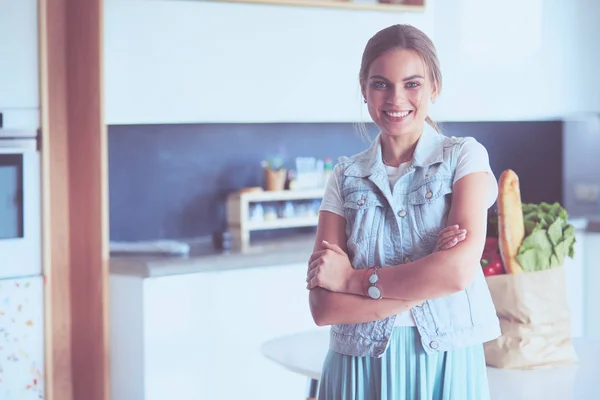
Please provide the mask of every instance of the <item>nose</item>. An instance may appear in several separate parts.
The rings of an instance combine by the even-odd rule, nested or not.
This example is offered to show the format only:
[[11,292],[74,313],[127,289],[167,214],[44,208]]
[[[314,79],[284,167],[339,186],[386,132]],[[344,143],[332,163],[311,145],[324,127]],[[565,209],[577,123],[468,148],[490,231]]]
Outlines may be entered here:
[[405,94],[404,89],[401,85],[396,85],[393,89],[388,92],[388,96],[387,101],[389,104],[398,105],[402,104],[405,102],[406,98]]

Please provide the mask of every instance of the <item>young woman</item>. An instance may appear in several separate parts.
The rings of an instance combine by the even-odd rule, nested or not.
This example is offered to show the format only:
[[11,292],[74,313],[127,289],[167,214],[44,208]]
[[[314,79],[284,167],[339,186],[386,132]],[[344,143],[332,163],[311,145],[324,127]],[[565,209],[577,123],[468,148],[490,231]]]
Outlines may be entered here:
[[487,150],[473,138],[455,138],[442,135],[428,115],[428,105],[441,93],[442,77],[434,45],[423,32],[409,25],[395,25],[382,30],[370,39],[364,51],[359,77],[362,93],[370,114],[380,132],[369,148],[353,157],[341,157],[328,183],[321,208],[314,252],[309,261],[307,280],[312,315],[319,326],[331,325],[330,352],[325,360],[318,399],[331,400],[425,400],[489,400],[483,343],[500,336],[499,322],[480,265],[486,233],[487,209],[496,201],[497,182],[490,168]]

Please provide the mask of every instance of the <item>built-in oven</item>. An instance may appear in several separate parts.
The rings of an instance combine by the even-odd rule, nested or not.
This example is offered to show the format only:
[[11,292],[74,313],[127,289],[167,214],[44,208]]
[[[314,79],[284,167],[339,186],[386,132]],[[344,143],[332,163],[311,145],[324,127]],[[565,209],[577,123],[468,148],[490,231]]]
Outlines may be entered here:
[[0,278],[26,276],[41,273],[41,189],[40,156],[38,149],[38,132],[7,131],[0,129]]

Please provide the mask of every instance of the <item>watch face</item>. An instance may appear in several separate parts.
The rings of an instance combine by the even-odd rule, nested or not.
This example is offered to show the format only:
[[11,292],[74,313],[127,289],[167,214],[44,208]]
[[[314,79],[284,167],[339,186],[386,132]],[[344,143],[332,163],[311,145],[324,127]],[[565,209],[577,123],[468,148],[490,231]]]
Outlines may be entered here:
[[372,284],[378,283],[377,282],[379,279],[378,275],[375,273],[374,273],[369,277],[369,282]]
[[381,296],[381,292],[379,288],[375,286],[370,286],[367,291],[370,298],[371,297],[373,299],[379,299]]

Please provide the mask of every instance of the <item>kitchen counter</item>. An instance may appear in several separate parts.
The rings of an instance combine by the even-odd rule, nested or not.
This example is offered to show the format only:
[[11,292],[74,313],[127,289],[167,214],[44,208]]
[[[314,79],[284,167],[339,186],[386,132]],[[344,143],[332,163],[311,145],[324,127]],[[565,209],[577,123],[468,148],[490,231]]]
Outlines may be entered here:
[[[221,271],[272,266],[286,264],[294,264],[307,262],[313,249],[315,233],[296,235],[278,239],[256,240],[250,249],[245,251],[233,250],[225,252],[215,250],[209,237],[188,242],[190,246],[190,253],[184,256],[132,255],[112,255],[110,259],[110,274],[115,274],[140,277],[159,277],[204,272]],[[578,230],[585,231],[600,232],[600,218],[585,218],[577,217],[569,220]]]
[[[111,316],[111,400],[144,400],[169,398],[177,386],[180,400],[206,398],[276,400],[289,397],[291,392],[301,394],[306,385],[305,376],[290,373],[261,355],[260,346],[275,337],[283,337],[316,328],[310,310],[305,282],[307,263],[313,248],[314,233],[278,238],[267,241],[254,240],[250,251],[215,252],[210,237],[190,242],[189,256],[114,256],[110,258]],[[580,336],[583,329],[583,295],[585,284],[592,284],[585,279],[582,262],[585,239],[583,235],[576,252],[579,256],[566,264],[569,301],[571,305],[574,336]],[[236,385],[230,385],[232,375],[236,378]],[[244,334],[240,336],[240,327],[244,327]]]
[[305,383],[304,377],[291,375],[262,356],[259,351],[260,345],[272,337],[315,328],[310,310],[305,281],[307,265],[314,239],[306,237],[260,243],[248,252],[231,252],[227,254],[215,252],[207,239],[206,246],[192,245],[189,257],[115,257],[111,259],[110,289],[111,363],[111,400],[159,400],[172,398],[175,387],[177,400],[208,399],[247,399],[278,400],[287,398],[290,393],[301,393]]
[[265,267],[288,264],[307,263],[313,248],[315,237],[314,233],[298,235],[289,238],[258,241],[247,251],[232,250],[227,252],[216,251],[208,240],[201,240],[194,242],[190,242],[190,254],[183,256],[126,255],[110,256],[110,273],[115,274],[139,277],[159,277],[194,273]]

